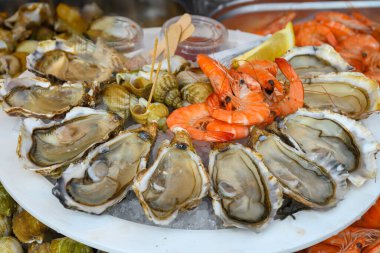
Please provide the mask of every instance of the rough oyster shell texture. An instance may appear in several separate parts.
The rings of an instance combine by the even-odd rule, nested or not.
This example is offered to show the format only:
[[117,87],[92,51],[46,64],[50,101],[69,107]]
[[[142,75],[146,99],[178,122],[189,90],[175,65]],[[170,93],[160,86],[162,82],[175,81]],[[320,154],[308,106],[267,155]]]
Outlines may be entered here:
[[162,142],[157,158],[151,167],[139,173],[135,180],[133,188],[142,206],[147,217],[155,223],[162,225],[166,225],[175,219],[179,211],[184,211],[196,207],[204,196],[208,193],[209,187],[209,179],[206,171],[204,168],[200,157],[196,154],[188,133],[182,129],[178,128],[174,130],[175,135],[171,143],[167,141]]
[[4,101],[3,106],[4,111],[10,115],[19,116],[42,118],[50,119],[65,113],[75,106],[80,106],[87,103],[90,99],[91,96],[87,93],[85,87],[79,83],[65,83],[61,85],[52,85],[52,83],[46,79],[35,77],[26,77],[24,78],[17,78],[5,83],[0,89],[0,95]]
[[75,164],[71,164],[58,181],[53,189],[53,193],[65,207],[79,210],[90,213],[100,214],[113,205],[121,201],[126,195],[136,175],[141,169],[145,168],[150,151],[155,140],[157,129],[157,125],[153,124],[148,126],[129,131],[124,131],[111,140],[100,145],[90,152],[83,162]]
[[210,194],[213,200],[213,207],[215,214],[223,220],[225,226],[233,226],[241,228],[248,228],[260,230],[267,226],[273,219],[278,209],[282,203],[282,191],[276,179],[268,170],[265,166],[260,155],[254,152],[249,148],[242,145],[229,143],[230,144],[220,144],[214,147],[210,153],[209,166],[209,172],[211,181]]
[[367,129],[359,122],[339,114],[328,111],[300,109],[295,113],[286,117],[283,121],[277,124],[279,131],[300,150],[302,150],[311,157],[315,154],[326,155],[331,154],[333,158],[343,165],[345,169],[349,172],[349,179],[354,185],[358,187],[364,184],[366,180],[375,178],[376,174],[376,160],[375,155],[380,149],[380,144],[376,141],[371,132]]
[[281,140],[278,136],[257,128],[253,128],[251,132],[251,144],[255,150],[263,156],[263,162],[269,170],[277,179],[281,185],[284,193],[299,202],[312,208],[329,208],[334,206],[342,199],[347,189],[347,185],[346,180],[349,174],[339,162],[324,154],[316,159],[311,159],[303,152],[292,147]]
[[25,119],[22,123],[17,150],[19,157],[23,160],[25,168],[46,175],[51,175],[56,171],[83,157],[89,149],[95,145],[105,141],[114,133],[118,131],[121,126],[121,119],[115,114],[104,111],[81,107],[76,107],[67,113],[64,119],[45,123],[41,120],[30,118]]

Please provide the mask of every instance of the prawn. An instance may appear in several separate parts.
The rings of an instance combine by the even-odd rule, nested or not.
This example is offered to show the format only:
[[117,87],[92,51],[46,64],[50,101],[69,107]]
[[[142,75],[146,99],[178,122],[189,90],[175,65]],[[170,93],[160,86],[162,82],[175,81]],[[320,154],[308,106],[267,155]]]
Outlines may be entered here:
[[356,226],[369,228],[378,229],[380,228],[380,197],[373,206],[362,216],[360,220],[355,223]]
[[271,105],[271,109],[275,114],[277,116],[285,116],[293,113],[303,106],[304,96],[304,90],[303,85],[301,81],[295,71],[289,63],[283,58],[276,58],[275,61],[277,65],[285,77],[289,80],[290,84],[289,90],[283,99],[279,102]]
[[275,20],[265,27],[255,31],[253,32],[260,35],[267,35],[272,34],[282,29],[290,22],[295,18],[296,14],[295,12],[289,12]]
[[176,127],[180,127],[185,129],[190,135],[193,139],[198,140],[213,142],[217,142],[228,141],[233,139],[233,134],[225,132],[219,131],[211,131],[206,129],[207,125],[214,120],[210,115],[207,109],[207,105],[204,103],[200,103],[191,105],[177,109],[171,113],[167,119],[167,123],[168,127],[172,130]]
[[315,18],[318,21],[329,20],[338,22],[344,25],[349,28],[360,31],[365,32],[370,32],[370,27],[366,24],[355,18],[343,13],[329,11],[331,12],[321,12],[316,15]]
[[338,44],[337,40],[334,35],[330,28],[322,24],[315,22],[311,21],[304,24],[297,28],[296,42],[297,46],[319,46],[323,44],[327,43],[333,46],[335,46]]
[[352,29],[336,21],[330,20],[321,20],[320,23],[328,27],[339,41],[341,41],[345,39],[346,37],[354,35],[355,33]]

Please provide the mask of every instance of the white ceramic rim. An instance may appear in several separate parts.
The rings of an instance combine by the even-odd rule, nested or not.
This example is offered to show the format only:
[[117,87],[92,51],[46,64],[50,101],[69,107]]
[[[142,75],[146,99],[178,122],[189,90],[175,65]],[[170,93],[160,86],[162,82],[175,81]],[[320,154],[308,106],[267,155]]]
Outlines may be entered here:
[[[23,169],[16,155],[16,149],[19,119],[9,117],[1,110],[0,115],[0,179],[6,189],[19,204],[38,219],[54,230],[76,240],[95,248],[109,252],[158,252],[207,252],[237,252],[241,253],[250,252],[270,253],[279,252],[293,252],[315,244],[335,234],[355,221],[374,203],[380,194],[380,187],[379,172],[376,180],[371,180],[359,189],[351,189],[337,207],[327,211],[305,211],[295,214],[295,221],[290,217],[282,221],[274,221],[265,230],[260,233],[240,229],[204,230],[185,230],[164,228],[140,224],[105,215],[97,216],[65,209],[51,193],[52,186],[44,177]],[[380,140],[380,129],[375,126],[380,120],[380,115],[373,115],[363,122],[374,134],[377,140]],[[145,29],[145,42],[158,34],[159,29]],[[231,38],[239,40],[239,33],[243,37],[249,38],[249,35],[232,31]],[[380,168],[380,161],[377,159],[377,167]],[[239,41],[246,42],[243,38]]]

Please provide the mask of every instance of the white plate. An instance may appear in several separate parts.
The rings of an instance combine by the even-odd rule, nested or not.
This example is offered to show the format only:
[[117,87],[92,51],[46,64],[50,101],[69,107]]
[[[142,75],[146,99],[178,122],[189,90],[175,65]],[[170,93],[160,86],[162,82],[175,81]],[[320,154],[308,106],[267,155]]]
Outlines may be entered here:
[[[156,227],[134,223],[107,215],[95,216],[76,211],[65,209],[51,193],[52,185],[42,176],[22,169],[21,165],[15,152],[16,148],[19,123],[19,119],[8,117],[1,109],[0,116],[0,178],[6,189],[18,203],[39,220],[60,233],[93,247],[110,252],[167,252],[171,253],[202,252],[234,253],[255,252],[293,252],[322,241],[341,230],[355,221],[373,204],[380,194],[380,180],[371,180],[359,189],[350,189],[344,200],[339,203],[337,207],[327,211],[305,211],[297,213],[295,221],[289,217],[285,220],[272,222],[267,229],[258,234],[250,231],[240,229],[204,230],[182,230]],[[363,122],[374,134],[377,140],[380,140],[380,130],[377,126],[380,120],[380,115],[373,115]],[[240,33],[250,39],[248,35],[238,32],[231,32],[230,37],[237,43]],[[158,29],[147,29],[145,33],[145,38],[152,38]],[[379,169],[380,162],[378,159],[377,164]]]

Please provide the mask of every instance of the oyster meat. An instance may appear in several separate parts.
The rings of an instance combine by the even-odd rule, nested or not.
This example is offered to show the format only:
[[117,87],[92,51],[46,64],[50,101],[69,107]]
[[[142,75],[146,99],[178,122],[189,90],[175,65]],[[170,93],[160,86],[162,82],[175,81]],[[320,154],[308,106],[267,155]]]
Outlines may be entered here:
[[242,228],[249,228],[258,230],[264,228],[272,220],[277,210],[282,205],[282,192],[275,177],[273,177],[263,163],[260,155],[252,151],[251,149],[240,144],[220,144],[216,145],[210,153],[209,166],[210,180],[211,178],[210,194],[213,200],[213,207],[215,214],[223,220],[225,226],[234,226]]
[[361,73],[355,72],[340,72],[320,75],[309,78],[301,79],[304,87],[304,103],[305,107],[319,109],[327,109],[350,117],[355,119],[359,119],[368,116],[369,113],[380,109],[379,96],[379,87],[376,81],[370,79]]
[[187,132],[180,128],[174,129],[175,135],[170,144],[167,140],[162,143],[156,160],[151,167],[139,173],[136,178],[133,188],[142,206],[147,217],[155,223],[162,225],[166,225],[175,219],[179,211],[183,211],[197,206],[203,197],[207,194],[209,187],[209,181],[207,173],[202,164],[201,158],[196,154],[190,138]]
[[300,77],[308,77],[317,74],[329,73],[334,72],[341,72],[352,71],[354,68],[347,63],[334,48],[326,44],[319,46],[314,46],[296,47],[290,50],[283,56],[292,66],[296,72]]
[[62,114],[68,111],[72,108],[84,104],[88,101],[90,96],[86,91],[82,84],[78,83],[66,83],[62,85],[52,85],[51,82],[45,79],[36,77],[26,77],[13,79],[5,84],[0,90],[0,94],[4,102],[3,107],[4,111],[10,115],[41,118],[45,118],[49,119]]
[[27,69],[38,75],[57,81],[84,82],[95,82],[102,83],[111,79],[113,72],[121,68],[123,58],[111,49],[107,47],[100,41],[95,45],[89,41],[77,38],[69,41],[55,40],[48,40],[40,42],[39,43],[36,50],[27,57]]
[[157,127],[154,123],[148,126],[129,131],[124,131],[114,138],[107,142],[102,144],[91,151],[83,162],[70,165],[57,182],[53,189],[53,193],[59,200],[66,207],[96,214],[100,214],[113,205],[121,201],[126,195],[136,175],[141,169],[146,167],[146,163],[149,156],[150,151],[155,140]]
[[329,111],[313,110],[300,109],[294,114],[288,116],[281,122],[277,126],[279,130],[293,145],[298,147],[311,157],[317,153],[327,155],[332,154],[333,158],[343,165],[350,175],[349,180],[356,186],[361,186],[366,180],[375,178],[376,174],[376,160],[375,155],[380,149],[380,145],[374,138],[370,131],[364,127],[361,123],[339,114],[333,113]]
[[19,140],[17,151],[19,156],[23,159],[25,168],[46,175],[51,175],[60,168],[64,168],[71,163],[80,159],[89,150],[95,145],[105,141],[114,133],[118,131],[121,126],[122,120],[115,114],[104,111],[98,111],[93,109],[81,107],[76,107],[67,113],[64,119],[45,123],[41,120],[30,118],[25,119],[22,124],[20,131]]
[[318,162],[307,157],[305,153],[288,145],[277,136],[257,128],[253,128],[251,134],[251,144],[257,152],[263,156],[263,161],[269,170],[277,179],[281,185],[284,193],[299,202],[312,208],[328,208],[336,205],[338,201],[342,199],[347,189],[347,181],[348,173],[340,163],[334,159],[325,155],[318,157]]

